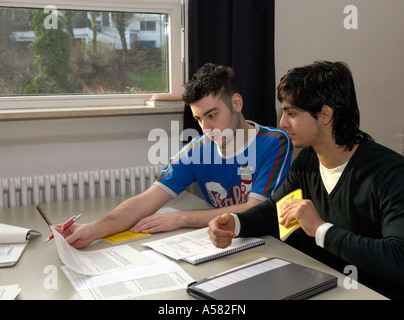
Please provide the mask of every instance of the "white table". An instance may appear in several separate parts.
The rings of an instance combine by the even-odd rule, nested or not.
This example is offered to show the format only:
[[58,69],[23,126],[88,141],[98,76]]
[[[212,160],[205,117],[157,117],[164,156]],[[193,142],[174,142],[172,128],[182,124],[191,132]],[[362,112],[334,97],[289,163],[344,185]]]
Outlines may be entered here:
[[[45,244],[41,243],[51,234],[48,227],[34,206],[0,210],[0,223],[11,224],[38,230],[43,234],[32,238],[25,251],[17,264],[12,267],[0,268],[0,285],[19,284],[22,289],[17,299],[36,299],[53,300],[81,299],[80,294],[76,291],[60,268],[62,264],[59,258],[53,240]],[[224,257],[197,265],[193,265],[182,261],[177,262],[188,274],[196,280],[202,279],[252,261],[261,257],[278,257],[338,276],[338,287],[316,295],[311,299],[341,299],[345,300],[360,299],[386,299],[381,295],[359,283],[358,289],[344,289],[344,280],[347,276],[334,270],[280,241],[270,236],[264,237],[266,244]],[[40,205],[53,224],[62,223],[74,214],[83,213],[79,223],[88,222],[108,212],[126,198],[120,197],[96,199]],[[207,208],[211,207],[206,202],[187,192],[185,192],[176,199],[171,201],[167,206],[178,209]],[[141,299],[177,300],[192,299],[183,289],[159,294],[145,296]],[[191,230],[186,228],[170,232],[154,234],[151,238],[129,242],[131,246],[140,251],[149,249],[141,244],[144,242],[158,239]],[[47,289],[45,283],[49,268],[57,269],[57,289]],[[88,249],[100,249],[109,245],[103,241],[99,241],[92,244]]]

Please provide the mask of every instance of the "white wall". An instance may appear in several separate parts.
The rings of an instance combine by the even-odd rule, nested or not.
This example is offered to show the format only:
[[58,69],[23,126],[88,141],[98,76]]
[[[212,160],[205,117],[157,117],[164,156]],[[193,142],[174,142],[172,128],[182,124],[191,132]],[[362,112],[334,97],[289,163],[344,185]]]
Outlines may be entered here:
[[[404,103],[404,1],[400,0],[279,0],[275,2],[275,47],[276,81],[291,68],[304,65],[318,59],[336,61],[344,61],[350,66],[355,82],[359,107],[361,114],[361,128],[368,133],[378,142],[398,152],[403,154]],[[358,12],[358,30],[348,30],[344,28],[343,22],[346,16],[343,8],[348,5],[356,5]],[[280,106],[278,102],[278,111]]]
[[71,119],[12,121],[0,122],[0,178],[5,177],[22,176],[36,174],[65,172],[109,168],[120,168],[148,164],[148,149],[157,142],[148,140],[149,131],[155,128],[161,128],[170,135],[171,121],[177,121],[182,129],[182,115],[178,114],[153,115],[144,115]]

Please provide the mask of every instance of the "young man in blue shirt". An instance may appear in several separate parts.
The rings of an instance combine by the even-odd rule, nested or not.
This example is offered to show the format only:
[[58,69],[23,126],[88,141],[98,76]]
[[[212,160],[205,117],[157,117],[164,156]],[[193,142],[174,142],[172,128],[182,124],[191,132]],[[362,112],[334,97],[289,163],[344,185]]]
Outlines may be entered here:
[[[208,226],[209,221],[230,209],[234,212],[241,212],[264,201],[282,184],[290,165],[292,146],[290,139],[283,131],[273,128],[260,126],[244,119],[242,112],[243,100],[238,90],[236,78],[231,68],[211,64],[207,64],[198,70],[186,87],[186,91],[183,97],[185,102],[190,105],[194,117],[205,134],[194,139],[176,155],[170,159],[168,166],[164,169],[156,182],[146,191],[125,201],[109,213],[98,219],[83,225],[75,224],[63,233],[69,243],[77,248],[83,247],[98,239],[130,228],[131,232],[145,232],[150,233],[173,230],[183,227],[203,227]],[[194,210],[163,214],[153,214],[159,209],[182,192],[193,182],[197,182],[206,200],[217,208],[206,210]]]

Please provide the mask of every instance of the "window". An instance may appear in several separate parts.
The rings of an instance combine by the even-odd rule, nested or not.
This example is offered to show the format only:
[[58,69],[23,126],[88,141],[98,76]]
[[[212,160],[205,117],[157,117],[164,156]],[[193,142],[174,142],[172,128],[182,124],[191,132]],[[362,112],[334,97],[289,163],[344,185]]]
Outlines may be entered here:
[[[0,46],[0,95],[68,94],[133,93],[164,92],[168,94],[169,88],[167,52],[168,54],[167,14],[60,10],[53,14],[44,13],[43,9],[9,8],[2,7],[0,11],[3,26],[0,30],[1,41]],[[145,30],[156,32],[143,34]],[[142,28],[146,24],[146,28]]]
[[143,31],[156,31],[156,21],[141,21],[140,24],[140,30]]
[[[49,6],[43,1],[27,1],[18,8],[18,0],[11,3],[0,0],[0,109],[20,108],[114,106],[139,104],[156,92],[170,95],[179,95],[181,91],[181,44],[180,40],[181,24],[181,9],[179,1],[130,1],[122,0],[115,2],[103,0],[82,0],[78,6],[64,4]],[[28,7],[26,2],[32,2],[32,6]]]

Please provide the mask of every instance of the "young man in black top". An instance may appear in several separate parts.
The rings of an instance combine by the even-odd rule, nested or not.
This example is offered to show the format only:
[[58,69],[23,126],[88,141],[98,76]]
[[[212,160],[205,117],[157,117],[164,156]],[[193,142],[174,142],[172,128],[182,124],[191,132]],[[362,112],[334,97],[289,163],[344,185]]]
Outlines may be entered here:
[[393,151],[374,142],[371,137],[359,129],[359,113],[351,71],[344,63],[318,61],[304,67],[292,69],[282,78],[278,87],[278,98],[282,105],[283,114],[279,125],[288,132],[294,146],[303,148],[294,162],[284,183],[271,198],[257,206],[237,214],[225,213],[210,222],[209,231],[212,242],[219,247],[227,247],[234,236],[260,236],[268,234],[276,235],[279,229],[275,203],[289,193],[299,188],[303,191],[303,200],[294,200],[286,208],[279,222],[286,227],[295,219],[303,228],[289,237],[287,242],[304,252],[342,272],[346,265],[354,265],[358,270],[358,281],[391,298],[404,299],[404,157]]

